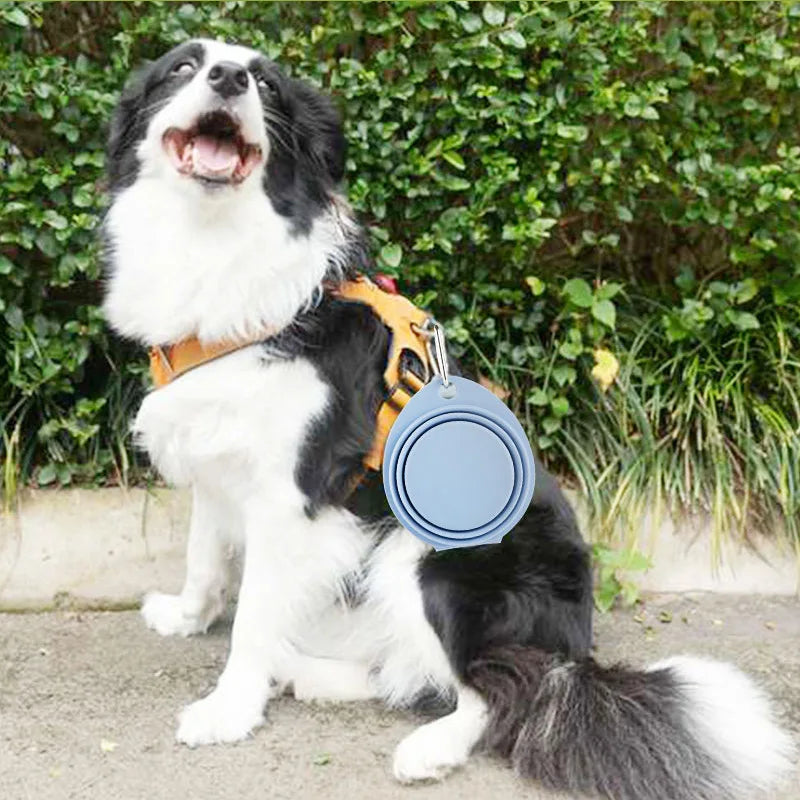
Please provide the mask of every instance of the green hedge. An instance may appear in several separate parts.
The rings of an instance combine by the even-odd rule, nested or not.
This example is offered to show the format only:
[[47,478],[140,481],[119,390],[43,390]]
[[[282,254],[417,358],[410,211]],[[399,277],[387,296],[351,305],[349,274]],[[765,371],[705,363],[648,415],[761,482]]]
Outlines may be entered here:
[[379,265],[446,322],[453,348],[511,395],[546,460],[578,481],[607,530],[650,503],[712,509],[722,533],[754,516],[764,524],[783,516],[796,537],[798,520],[800,393],[800,205],[800,5],[760,3],[453,3],[280,3],[133,3],[3,4],[0,50],[0,209],[0,334],[5,348],[0,370],[6,490],[20,483],[117,482],[144,475],[127,438],[127,421],[145,386],[143,354],[111,338],[97,309],[101,290],[97,227],[102,208],[103,129],[130,67],[195,34],[231,39],[260,48],[290,71],[334,93],[347,120],[349,196],[369,230]]

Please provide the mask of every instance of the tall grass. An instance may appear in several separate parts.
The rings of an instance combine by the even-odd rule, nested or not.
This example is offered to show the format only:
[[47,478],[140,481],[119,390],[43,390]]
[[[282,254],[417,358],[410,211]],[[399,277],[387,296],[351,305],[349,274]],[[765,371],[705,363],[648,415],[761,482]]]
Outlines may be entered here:
[[647,510],[657,519],[661,512],[706,512],[713,520],[713,553],[718,557],[727,538],[743,539],[752,528],[781,534],[797,549],[800,530],[800,360],[784,310],[762,312],[759,330],[728,332],[722,340],[700,338],[689,343],[670,344],[664,335],[657,307],[644,321],[633,317],[622,319],[616,341],[621,367],[616,385],[608,392],[576,393],[576,413],[569,417],[556,441],[557,460],[569,466],[588,503],[596,537],[603,539],[624,538]]
[[[119,354],[125,363],[113,364],[111,353],[103,356],[111,367],[110,372],[87,368],[83,381],[62,394],[50,395],[29,391],[18,394],[5,409],[0,405],[2,436],[0,443],[0,484],[3,510],[9,511],[15,502],[19,488],[28,483],[41,486],[78,484],[91,486],[120,485],[150,480],[152,476],[146,456],[133,447],[130,427],[145,390],[142,374],[147,368],[141,353],[127,346]],[[36,467],[43,450],[50,463]],[[89,386],[99,374],[99,384]]]

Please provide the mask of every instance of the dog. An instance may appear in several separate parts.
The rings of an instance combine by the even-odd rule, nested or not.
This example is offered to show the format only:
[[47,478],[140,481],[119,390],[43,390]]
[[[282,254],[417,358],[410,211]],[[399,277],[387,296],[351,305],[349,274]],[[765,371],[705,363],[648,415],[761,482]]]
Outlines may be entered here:
[[242,740],[262,725],[268,700],[290,690],[298,700],[382,700],[394,707],[440,701],[447,712],[418,728],[397,745],[392,770],[401,782],[443,778],[479,747],[507,756],[520,773],[551,789],[623,800],[732,800],[769,788],[786,767],[790,742],[775,723],[763,693],[732,665],[679,656],[641,670],[601,666],[592,660],[592,575],[589,555],[572,509],[554,480],[537,460],[535,494],[520,524],[499,544],[435,552],[393,521],[376,475],[352,484],[374,436],[376,413],[382,401],[389,332],[368,306],[338,297],[334,287],[371,267],[363,236],[340,189],[345,170],[345,136],[332,100],[251,49],[207,39],[183,43],[132,76],[113,114],[106,153],[110,205],[102,227],[109,273],[104,311],[117,333],[151,348],[195,338],[202,343],[244,343],[146,395],[133,424],[135,436],[161,474],[173,484],[191,487],[193,500],[185,583],[180,595],[148,594],[141,609],[146,624],[160,634],[186,636],[205,632],[227,607],[232,549],[244,556],[229,657],[215,689],[180,713],[177,740],[191,746]]

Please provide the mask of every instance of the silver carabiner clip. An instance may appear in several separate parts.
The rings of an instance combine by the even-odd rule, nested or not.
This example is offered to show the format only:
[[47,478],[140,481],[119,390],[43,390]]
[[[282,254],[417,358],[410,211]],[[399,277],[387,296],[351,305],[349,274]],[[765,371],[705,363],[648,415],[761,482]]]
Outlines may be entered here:
[[435,361],[434,361],[436,373],[441,377],[444,387],[448,387],[450,385],[448,361],[444,331],[439,323],[433,321],[432,326]]

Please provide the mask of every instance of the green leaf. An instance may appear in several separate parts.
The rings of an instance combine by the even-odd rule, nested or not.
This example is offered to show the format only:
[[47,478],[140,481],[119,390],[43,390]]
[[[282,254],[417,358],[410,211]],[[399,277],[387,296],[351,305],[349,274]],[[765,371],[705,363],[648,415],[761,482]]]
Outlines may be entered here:
[[402,260],[403,251],[401,245],[394,243],[390,243],[383,246],[380,251],[380,256],[385,265],[392,268],[395,268],[399,266]]
[[10,23],[19,27],[27,28],[29,25],[29,20],[26,14],[18,7],[9,8],[3,9],[3,18]]
[[37,483],[41,486],[49,485],[55,481],[57,476],[57,469],[55,463],[49,463],[40,469],[37,476]]
[[752,278],[746,278],[734,286],[733,292],[734,294],[736,304],[739,305],[743,304],[755,297],[758,292],[758,283]]
[[680,289],[683,294],[689,294],[696,288],[696,279],[693,271],[690,266],[684,265],[674,280],[676,286]]
[[502,25],[505,20],[506,13],[504,7],[490,3],[487,3],[483,9],[482,15],[487,24],[496,27]]
[[444,188],[454,191],[464,191],[471,188],[472,186],[471,182],[461,177],[452,175],[444,175],[439,181]]
[[560,355],[569,360],[574,360],[582,354],[584,349],[582,344],[574,342],[564,342],[559,346],[558,351]]
[[42,183],[50,190],[52,190],[61,185],[65,181],[61,175],[53,173],[42,175],[41,179]]
[[588,137],[588,127],[583,125],[569,125],[571,124],[558,123],[556,127],[556,132],[559,137],[578,142],[584,142]]
[[68,220],[53,209],[46,209],[43,215],[43,220],[51,227],[57,230],[65,230],[68,226]]
[[642,108],[641,100],[637,96],[633,96],[627,100],[624,105],[624,111],[627,116],[633,117],[637,117],[641,114]]
[[568,298],[570,302],[579,307],[584,308],[588,308],[592,306],[593,300],[593,296],[591,288],[585,280],[577,278],[567,281],[564,286],[562,292]]
[[728,311],[728,313],[733,324],[738,330],[742,331],[755,330],[761,327],[759,320],[754,314],[748,312],[736,311]]
[[773,292],[773,297],[776,304],[781,305],[785,304],[790,301],[800,300],[800,278],[795,278],[780,283],[772,288]]
[[542,427],[547,435],[551,435],[555,432],[560,429],[561,425],[561,421],[557,418],[552,416],[546,416],[542,421]]
[[442,154],[442,156],[445,160],[453,166],[460,170],[465,169],[465,164],[460,154],[454,151],[447,151]]
[[627,206],[619,204],[616,208],[617,217],[624,222],[633,222],[633,214]]
[[74,189],[72,196],[72,201],[78,208],[87,208],[92,206],[94,202],[94,188],[92,184],[84,184]]
[[639,551],[634,549],[632,549],[627,552],[624,564],[624,569],[627,571],[643,572],[652,568],[652,562],[648,557]]
[[550,404],[553,414],[557,417],[563,417],[570,413],[570,405],[568,399],[565,397],[561,396],[553,399]]
[[596,290],[595,295],[598,300],[609,300],[616,296],[623,288],[622,284],[613,281],[604,283]]
[[74,125],[64,121],[60,121],[53,126],[52,130],[57,133],[63,134],[70,143],[76,143],[80,136],[80,130]]
[[515,29],[503,31],[498,35],[499,41],[503,44],[510,47],[521,50],[526,48],[526,41],[521,32]]
[[527,276],[525,281],[534,296],[539,296],[543,294],[546,288],[545,282],[534,276]]
[[43,229],[36,235],[36,244],[40,251],[50,258],[52,259],[56,257],[59,251],[59,247],[54,235],[48,230]]
[[662,38],[665,54],[673,59],[680,49],[681,36],[679,27],[676,25],[669,29],[665,36]]
[[536,388],[531,392],[528,398],[528,402],[537,407],[543,407],[549,404],[549,394],[540,388]]
[[616,310],[614,304],[609,300],[598,300],[593,303],[592,308],[592,316],[612,330],[615,328],[616,318]]
[[0,254],[0,275],[6,275],[11,273],[14,267],[14,265],[12,261],[4,255]]
[[571,366],[562,364],[554,367],[551,374],[556,383],[561,387],[567,384],[571,384],[576,380],[577,376],[576,370]]
[[620,584],[613,578],[596,587],[594,594],[595,604],[599,612],[606,613],[611,610],[621,589]]
[[703,31],[699,36],[700,45],[704,55],[707,59],[711,59],[717,46],[717,39],[713,31]]
[[467,33],[476,33],[482,26],[481,18],[477,15],[473,13],[466,13],[459,18],[462,26]]
[[9,326],[14,330],[20,331],[23,327],[24,323],[24,317],[21,309],[17,306],[12,306],[6,310],[4,316]]

